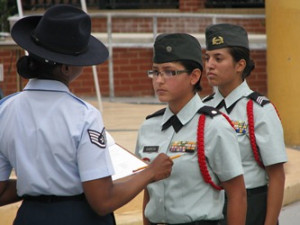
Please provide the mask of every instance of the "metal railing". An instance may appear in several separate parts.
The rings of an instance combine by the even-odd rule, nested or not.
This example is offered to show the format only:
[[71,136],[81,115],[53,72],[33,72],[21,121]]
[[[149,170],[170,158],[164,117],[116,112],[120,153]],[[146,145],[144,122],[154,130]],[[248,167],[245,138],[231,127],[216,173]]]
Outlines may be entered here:
[[[211,24],[216,24],[219,19],[262,19],[266,18],[264,14],[249,15],[241,14],[210,14],[188,13],[137,13],[115,12],[107,13],[109,12],[101,13],[90,13],[90,16],[93,17],[106,18],[107,28],[107,44],[109,51],[109,61],[108,59],[109,67],[109,96],[114,98],[114,82],[113,59],[113,47],[141,47],[150,48],[153,46],[153,42],[158,33],[158,18],[192,18],[207,19],[211,19]],[[152,43],[134,43],[130,42],[126,43],[126,42],[119,43],[113,42],[112,21],[113,18],[152,18],[152,39],[153,37]]]
[[[217,14],[183,13],[138,13],[116,12],[97,12],[88,14],[93,18],[106,18],[106,23],[107,29],[105,33],[102,33],[102,36],[106,36],[106,45],[109,51],[108,67],[109,77],[109,97],[115,97],[114,90],[114,82],[113,59],[113,47],[125,48],[136,47],[147,48],[151,48],[156,37],[158,33],[158,18],[189,18],[206,19],[210,19],[212,24],[218,23],[218,20],[227,19],[236,19],[240,20],[251,19],[265,19],[265,14],[255,14],[257,15],[249,14],[250,15],[242,14]],[[135,42],[131,40],[130,42],[114,42],[112,29],[113,25],[113,18],[152,18],[152,32],[147,34],[147,38],[151,34],[151,41],[143,42]],[[12,24],[20,17],[10,17],[10,21]],[[95,34],[99,39],[99,35]]]

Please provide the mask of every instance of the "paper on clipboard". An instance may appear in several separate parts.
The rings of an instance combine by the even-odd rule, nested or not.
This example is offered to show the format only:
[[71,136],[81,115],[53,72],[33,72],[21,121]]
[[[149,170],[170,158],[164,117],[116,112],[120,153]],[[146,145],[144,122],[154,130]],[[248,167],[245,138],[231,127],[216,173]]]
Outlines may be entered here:
[[120,146],[116,143],[115,142],[112,136],[107,132],[106,133],[107,143],[109,150],[112,162],[115,172],[115,173],[112,177],[113,181],[130,175],[133,174],[133,170],[147,165],[147,164],[135,156],[135,155],[124,148]]

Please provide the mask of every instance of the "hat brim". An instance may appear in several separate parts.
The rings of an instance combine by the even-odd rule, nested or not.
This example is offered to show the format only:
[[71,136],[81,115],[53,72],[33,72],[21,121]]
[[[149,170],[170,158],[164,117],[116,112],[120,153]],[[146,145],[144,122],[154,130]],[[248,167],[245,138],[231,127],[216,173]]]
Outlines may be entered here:
[[88,46],[86,51],[78,55],[74,55],[64,54],[47,49],[35,43],[32,38],[31,35],[34,30],[38,24],[42,16],[28,16],[17,21],[13,27],[11,33],[13,40],[21,47],[31,53],[47,60],[54,62],[68,65],[79,66],[87,66],[96,65],[101,63],[107,60],[109,54],[107,49],[105,45],[100,41],[94,37],[95,36],[90,35]]

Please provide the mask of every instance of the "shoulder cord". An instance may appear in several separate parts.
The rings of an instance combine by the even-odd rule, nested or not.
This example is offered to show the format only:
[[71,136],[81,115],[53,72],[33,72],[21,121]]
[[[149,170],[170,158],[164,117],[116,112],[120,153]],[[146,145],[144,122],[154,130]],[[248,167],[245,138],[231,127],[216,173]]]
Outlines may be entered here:
[[256,143],[256,140],[254,130],[254,122],[253,105],[253,101],[250,99],[247,104],[247,111],[248,123],[249,127],[248,128],[249,130],[250,142],[254,156],[254,157],[256,161],[260,167],[264,168],[264,166],[260,158],[258,150]]
[[235,129],[234,125],[232,121],[229,117],[229,116],[222,112],[221,113],[232,127],[234,129],[235,131]]
[[211,177],[207,168],[204,150],[204,135],[205,119],[205,115],[201,114],[203,115],[200,115],[198,123],[197,136],[198,157],[198,161],[201,173],[205,182],[211,185],[214,189],[218,190],[222,190],[223,188],[220,186],[219,186],[212,181]]

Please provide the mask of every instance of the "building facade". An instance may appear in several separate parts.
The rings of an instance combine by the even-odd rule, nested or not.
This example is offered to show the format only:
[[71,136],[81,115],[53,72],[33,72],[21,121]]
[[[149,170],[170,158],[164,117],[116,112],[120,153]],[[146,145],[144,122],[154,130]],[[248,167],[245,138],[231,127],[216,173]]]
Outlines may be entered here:
[[[133,9],[111,10],[96,8],[89,10],[92,20],[92,32],[110,48],[111,59],[103,64],[96,66],[100,89],[102,96],[118,97],[145,96],[153,96],[152,81],[146,76],[146,71],[152,68],[152,46],[154,36],[158,33],[171,32],[185,32],[197,36],[205,52],[204,32],[205,27],[213,23],[234,23],[245,27],[249,34],[250,43],[254,43],[250,54],[255,62],[256,67],[252,74],[248,79],[248,83],[254,90],[267,95],[266,49],[265,30],[265,23],[264,10],[233,8],[210,8],[215,1],[195,0],[179,0],[177,8],[163,9]],[[8,95],[22,89],[27,82],[18,76],[16,70],[16,61],[25,52],[13,43],[7,44],[7,41],[3,39],[0,46],[0,62],[3,66],[3,78],[0,82],[0,87],[4,95]],[[70,85],[70,90],[79,96],[95,96],[96,93],[92,67],[86,67],[82,75]],[[203,96],[212,93],[212,89],[208,84],[204,73],[202,79],[202,83],[203,91],[199,94]],[[111,31],[111,36],[107,35]]]

